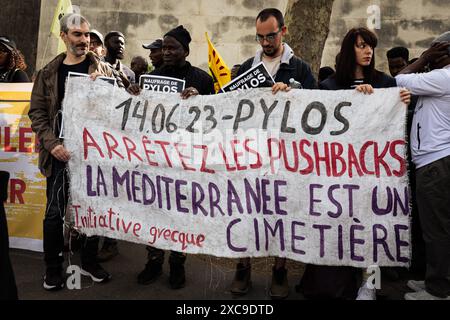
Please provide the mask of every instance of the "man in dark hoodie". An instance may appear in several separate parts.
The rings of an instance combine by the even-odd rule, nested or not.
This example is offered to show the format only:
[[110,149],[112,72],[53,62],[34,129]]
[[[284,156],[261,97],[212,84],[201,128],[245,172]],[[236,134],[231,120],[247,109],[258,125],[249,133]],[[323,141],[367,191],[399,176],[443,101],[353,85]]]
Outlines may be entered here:
[[9,300],[16,300],[18,299],[14,273],[11,264],[9,253],[9,238],[7,224],[6,214],[4,206],[4,203],[7,199],[7,195],[9,176],[9,172],[0,171],[0,301]]
[[[150,74],[153,75],[170,77],[186,81],[186,88],[181,95],[183,99],[198,95],[207,95],[215,93],[213,79],[204,71],[191,65],[186,59],[190,52],[189,45],[191,41],[191,37],[188,31],[182,25],[168,32],[164,37],[162,49],[164,62],[164,65]],[[139,274],[138,279],[139,284],[147,285],[155,281],[162,273],[162,266],[164,262],[164,251],[151,247],[147,247],[148,255],[148,261],[144,270]],[[172,251],[169,259],[170,269],[170,284],[172,289],[180,289],[184,287],[186,282],[184,264],[186,260],[186,255],[182,253]],[[138,94],[139,88],[134,87]]]
[[[281,40],[287,33],[283,15],[278,9],[270,8],[260,12],[256,20],[256,41],[261,45],[261,49],[256,53],[255,57],[249,59],[243,63],[238,72],[238,76],[246,72],[260,63],[263,62],[266,68],[275,80],[275,84],[271,90],[275,94],[280,91],[289,91],[291,87],[309,89],[315,89],[317,84],[309,65],[294,55],[293,50]],[[270,295],[274,299],[283,299],[288,296],[289,290],[287,275],[287,271],[285,267],[286,259],[279,258],[275,258]],[[250,258],[240,260],[237,266],[236,274],[231,287],[231,292],[235,295],[244,295],[248,292],[251,281],[251,269]]]

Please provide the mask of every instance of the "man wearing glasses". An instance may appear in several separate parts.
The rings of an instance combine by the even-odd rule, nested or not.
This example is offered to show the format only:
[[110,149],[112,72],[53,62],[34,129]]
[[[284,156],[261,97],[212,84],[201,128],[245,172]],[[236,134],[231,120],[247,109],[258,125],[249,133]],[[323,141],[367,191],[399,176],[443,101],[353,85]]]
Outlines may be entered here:
[[[277,9],[273,8],[268,8],[259,13],[256,20],[256,41],[263,47],[257,52],[255,57],[250,59],[243,63],[238,72],[238,76],[246,72],[260,63],[263,62],[265,66],[276,82],[272,89],[273,94],[282,91],[288,91],[292,88],[288,85],[296,81],[296,88],[313,89],[317,87],[316,81],[309,65],[294,55],[293,50],[281,39],[287,34],[287,27],[285,26],[283,14]],[[283,299],[287,297],[289,293],[286,265],[286,259],[279,258],[275,258],[270,295],[274,299]],[[237,267],[235,276],[231,288],[232,295],[244,295],[248,292],[251,282],[251,269],[250,258],[240,259]]]
[[238,72],[238,76],[246,72],[260,63],[263,62],[265,66],[274,79],[276,83],[273,87],[273,93],[275,94],[280,91],[288,91],[292,79],[301,84],[301,87],[305,89],[315,89],[317,84],[309,65],[302,60],[295,56],[293,51],[288,44],[282,41],[283,37],[287,34],[287,28],[285,25],[283,14],[276,8],[269,8],[260,12],[256,20],[256,41],[261,45],[261,49],[257,51],[256,56],[244,62]]

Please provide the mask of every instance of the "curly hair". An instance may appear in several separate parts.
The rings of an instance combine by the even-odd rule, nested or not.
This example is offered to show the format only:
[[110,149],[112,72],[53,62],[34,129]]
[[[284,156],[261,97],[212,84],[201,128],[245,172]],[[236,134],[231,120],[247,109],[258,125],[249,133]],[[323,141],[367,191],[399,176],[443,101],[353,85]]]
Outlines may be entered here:
[[8,70],[19,69],[23,71],[27,69],[27,65],[25,61],[25,59],[22,53],[18,50],[10,50],[9,57],[9,61],[7,65]]

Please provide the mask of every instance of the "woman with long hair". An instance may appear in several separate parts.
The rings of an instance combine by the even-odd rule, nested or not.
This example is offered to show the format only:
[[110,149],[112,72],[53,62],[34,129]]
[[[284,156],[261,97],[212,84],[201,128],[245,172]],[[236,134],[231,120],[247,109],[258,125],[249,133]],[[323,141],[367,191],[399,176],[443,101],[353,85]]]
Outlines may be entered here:
[[[9,247],[8,232],[5,208],[4,207],[4,203],[7,199],[7,194],[9,177],[9,173],[0,170],[0,271],[0,300],[18,300],[17,289],[13,270],[11,264],[9,253]],[[5,82],[28,82],[28,78],[21,68],[25,69],[26,67],[23,57],[17,53],[14,42],[5,37],[0,37],[0,83]]]
[[[338,56],[335,75],[320,83],[320,88],[326,90],[356,89],[361,92],[369,94],[373,93],[373,88],[388,88],[397,86],[395,78],[391,77],[384,73],[375,69],[375,49],[378,44],[377,36],[371,31],[366,28],[354,28],[349,31],[343,40],[340,52]],[[406,89],[401,92],[402,101],[409,105],[410,102],[410,92]]]
[[30,81],[27,75],[24,71],[27,67],[25,60],[22,54],[16,47],[15,43],[7,37],[1,36],[0,39],[0,82],[15,83],[26,82],[30,82]]
[[[322,90],[337,90],[354,89],[365,94],[372,94],[375,88],[384,88],[397,87],[396,80],[386,74],[375,69],[375,49],[378,43],[377,35],[365,28],[354,28],[349,31],[343,40],[340,52],[338,56],[335,74],[319,84]],[[357,286],[361,275],[361,269],[348,267],[336,267],[308,265],[299,287],[305,297],[315,299],[376,300],[376,291],[367,286],[367,276],[365,270],[362,275],[362,286]],[[402,102],[409,106],[411,99],[411,94],[407,89],[402,89],[400,95]]]

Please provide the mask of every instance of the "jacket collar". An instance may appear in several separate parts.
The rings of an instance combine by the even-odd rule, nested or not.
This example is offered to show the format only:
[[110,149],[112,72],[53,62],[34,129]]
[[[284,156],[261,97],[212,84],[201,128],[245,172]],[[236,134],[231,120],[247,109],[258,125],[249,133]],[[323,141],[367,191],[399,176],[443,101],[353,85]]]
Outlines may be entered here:
[[[62,53],[57,56],[45,67],[44,68],[44,72],[51,74],[55,74],[58,72],[59,68],[63,62],[66,57],[66,53]],[[90,52],[88,52],[86,56],[88,56],[86,58],[90,60],[90,66],[94,65],[95,68],[97,68],[100,61],[100,60],[94,53]]]
[[[283,43],[284,49],[283,54],[281,58],[281,64],[289,64],[293,56],[294,58],[294,53],[290,46],[286,43]],[[258,64],[262,62],[263,53],[263,49],[259,49],[256,53],[253,63],[252,68],[258,65]]]

